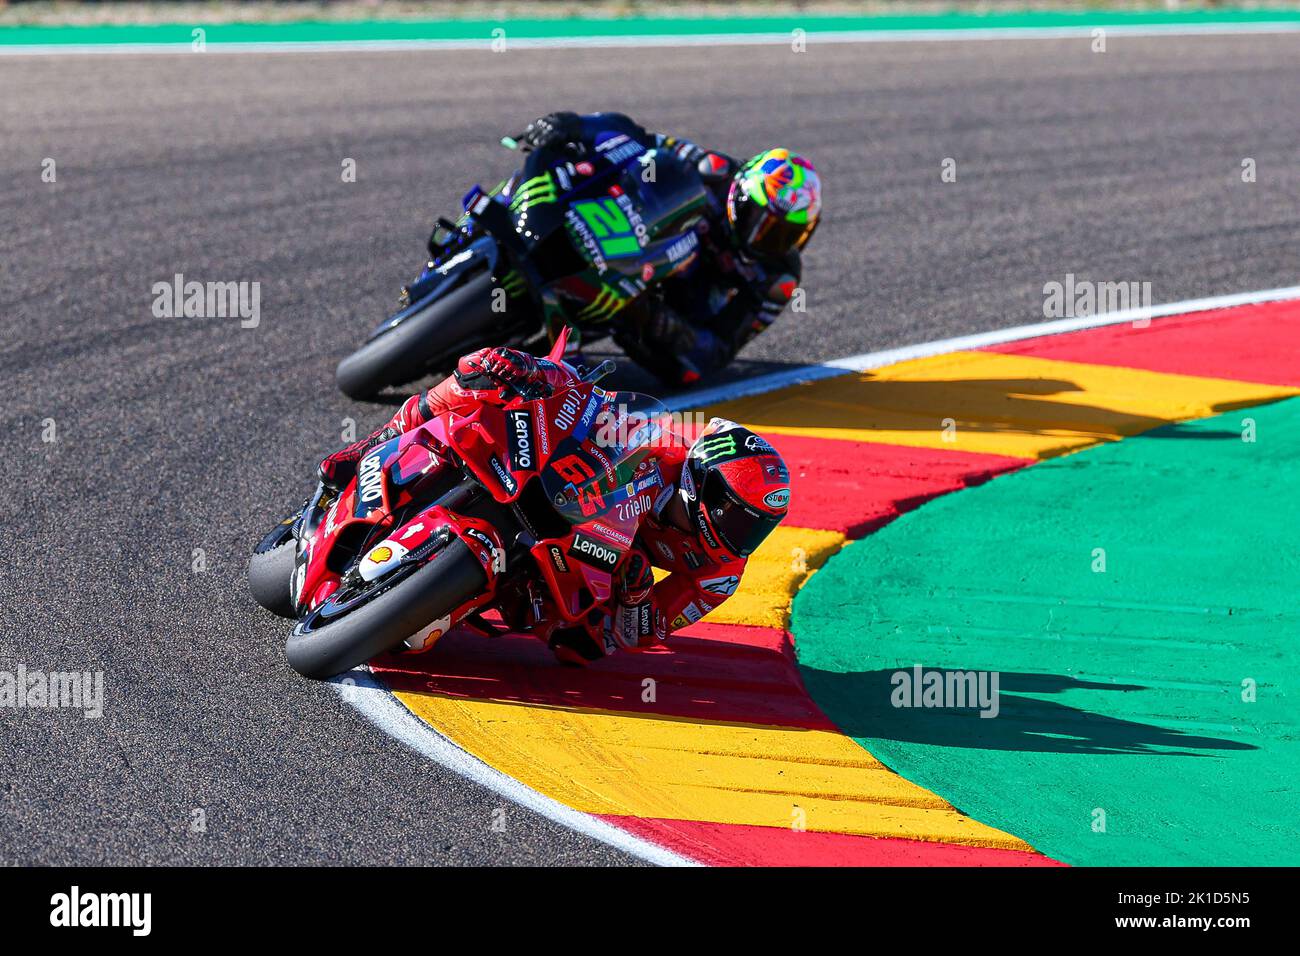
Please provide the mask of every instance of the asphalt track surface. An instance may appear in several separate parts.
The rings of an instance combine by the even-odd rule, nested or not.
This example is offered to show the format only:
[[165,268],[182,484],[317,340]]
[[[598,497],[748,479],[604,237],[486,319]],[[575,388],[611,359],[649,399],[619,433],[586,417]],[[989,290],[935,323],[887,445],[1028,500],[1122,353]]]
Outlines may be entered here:
[[[808,314],[789,317],[747,349],[735,375],[1041,319],[1042,285],[1072,272],[1084,279],[1150,281],[1156,302],[1294,284],[1300,213],[1299,36],[1112,38],[1102,55],[1086,39],[814,46],[807,54],[752,47],[565,51],[21,57],[0,60],[0,367],[5,391],[0,437],[0,669],[104,670],[105,716],[94,721],[69,712],[0,712],[0,863],[627,863],[624,854],[511,805],[504,834],[490,828],[503,799],[389,740],[326,686],[298,679],[282,660],[283,625],[256,608],[243,585],[248,547],[305,492],[315,459],[336,445],[345,415],[371,428],[389,407],[348,402],[333,387],[333,365],[385,311],[419,259],[431,216],[453,210],[469,182],[493,183],[512,166],[494,140],[550,108],[624,109],[645,122],[742,155],[777,142],[803,149],[823,171],[828,213],[807,257]],[[261,282],[261,325],[243,330],[236,319],[155,319],[151,286],[177,273],[196,280]],[[57,161],[57,183],[41,183],[42,158]],[[358,182],[341,182],[343,158],[357,160]],[[1244,157],[1256,160],[1258,182],[1240,181]],[[940,182],[941,162],[956,159],[957,182]],[[58,440],[42,442],[42,420],[53,418]],[[206,833],[191,832],[196,808],[206,812]],[[192,571],[193,549],[204,549],[207,571]]]

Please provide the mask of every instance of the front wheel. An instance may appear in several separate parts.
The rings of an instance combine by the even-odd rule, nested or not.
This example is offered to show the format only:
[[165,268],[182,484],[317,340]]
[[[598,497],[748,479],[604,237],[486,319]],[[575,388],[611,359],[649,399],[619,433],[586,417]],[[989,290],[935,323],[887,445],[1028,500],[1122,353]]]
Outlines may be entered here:
[[452,539],[430,562],[358,608],[330,622],[323,608],[312,613],[295,628],[286,643],[286,656],[293,669],[305,677],[323,679],[339,674],[399,645],[482,592],[487,584],[487,576],[476,556],[462,540]]
[[259,605],[280,617],[291,618],[296,617],[291,591],[291,580],[295,569],[296,541],[292,539],[266,552],[254,553],[250,558],[248,572],[250,592]]
[[336,370],[336,383],[345,394],[354,399],[369,399],[386,387],[405,385],[431,370],[450,369],[461,355],[483,345],[498,344],[510,334],[498,326],[510,316],[493,311],[494,282],[490,273],[484,272],[469,279],[463,286],[432,302],[342,360]]
[[294,529],[302,513],[300,511],[281,522],[258,543],[249,559],[248,576],[250,593],[261,607],[281,617],[296,618],[295,602],[290,588],[295,569],[297,540]]

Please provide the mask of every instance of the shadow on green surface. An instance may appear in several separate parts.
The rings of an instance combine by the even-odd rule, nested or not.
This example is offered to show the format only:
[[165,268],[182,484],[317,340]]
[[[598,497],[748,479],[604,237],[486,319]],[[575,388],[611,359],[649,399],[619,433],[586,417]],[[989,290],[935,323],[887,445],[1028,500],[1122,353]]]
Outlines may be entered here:
[[1203,751],[1258,750],[1254,745],[1226,739],[1190,734],[1158,725],[1111,717],[1031,695],[1050,695],[1072,690],[1142,693],[1142,685],[1083,681],[1063,675],[1000,672],[997,715],[983,718],[977,708],[895,707],[891,702],[895,691],[894,676],[906,668],[845,673],[824,671],[804,666],[800,668],[808,690],[830,719],[849,736],[947,747],[1070,754],[1144,754],[1166,756],[1214,756]]

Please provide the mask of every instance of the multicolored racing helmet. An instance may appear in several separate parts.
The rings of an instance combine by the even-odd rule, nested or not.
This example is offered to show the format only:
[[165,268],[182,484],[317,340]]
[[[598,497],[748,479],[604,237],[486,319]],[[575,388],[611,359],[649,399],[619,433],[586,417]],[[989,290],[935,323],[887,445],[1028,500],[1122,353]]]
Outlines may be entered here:
[[821,186],[818,174],[810,161],[783,148],[774,148],[759,154],[745,163],[733,177],[727,201],[727,215],[741,248],[763,257],[778,258],[793,249],[802,249],[818,225],[821,208]]

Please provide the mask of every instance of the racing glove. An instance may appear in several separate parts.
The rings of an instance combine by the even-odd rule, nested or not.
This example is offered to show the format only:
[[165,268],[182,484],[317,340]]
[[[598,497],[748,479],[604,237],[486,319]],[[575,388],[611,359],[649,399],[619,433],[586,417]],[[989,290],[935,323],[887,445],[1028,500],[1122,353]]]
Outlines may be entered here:
[[650,646],[659,641],[656,617],[658,613],[653,597],[654,581],[652,564],[648,555],[637,547],[629,555],[615,580],[611,617],[608,630],[618,646],[627,649]]
[[456,377],[462,388],[472,390],[499,385],[519,386],[543,382],[545,378],[535,357],[529,353],[505,347],[482,349],[461,358],[457,366]]
[[359,460],[372,448],[428,421],[443,412],[486,399],[484,393],[505,384],[517,386],[530,384],[547,391],[570,384],[575,380],[573,370],[563,365],[537,358],[528,353],[503,347],[482,349],[461,358],[454,375],[428,390],[410,396],[388,422],[369,436],[351,444],[323,459],[318,466],[319,481],[337,493],[354,477]]
[[519,139],[533,149],[538,150],[570,144],[579,138],[582,132],[582,123],[578,114],[567,111],[549,113],[536,119],[529,124]]

